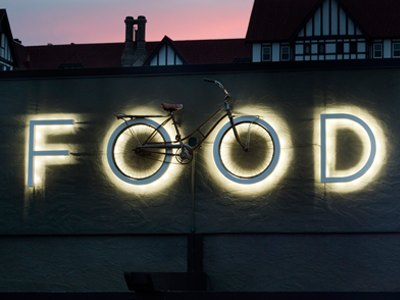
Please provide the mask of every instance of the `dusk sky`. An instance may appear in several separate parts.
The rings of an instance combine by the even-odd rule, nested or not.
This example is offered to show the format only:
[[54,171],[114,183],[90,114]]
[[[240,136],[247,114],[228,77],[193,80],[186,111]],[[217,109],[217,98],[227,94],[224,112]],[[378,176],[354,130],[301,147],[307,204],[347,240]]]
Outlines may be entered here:
[[101,43],[124,42],[125,28],[124,20],[127,15],[136,18],[141,14],[147,17],[146,32],[146,41],[159,41],[166,35],[175,40],[207,39],[244,38],[246,33],[254,0],[70,0],[66,1],[56,0],[1,0],[0,8],[5,8],[10,21],[13,37],[21,40],[24,45],[35,45],[81,43]]

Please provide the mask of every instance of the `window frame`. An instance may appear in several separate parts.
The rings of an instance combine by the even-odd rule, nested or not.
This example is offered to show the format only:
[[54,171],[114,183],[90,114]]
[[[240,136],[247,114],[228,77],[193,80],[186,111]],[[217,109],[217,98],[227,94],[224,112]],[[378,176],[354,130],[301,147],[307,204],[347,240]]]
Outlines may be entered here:
[[324,43],[319,43],[318,46],[318,54],[320,55],[324,55],[326,52],[326,44]]
[[[373,46],[373,58],[375,59],[379,59],[383,58],[383,44],[381,43],[374,43]],[[378,50],[377,51],[376,46],[380,46],[380,50]],[[377,57],[376,52],[380,52],[380,56],[378,56]]]
[[308,43],[304,45],[304,54],[309,55],[311,54],[311,44]]
[[[395,58],[400,58],[400,46],[400,42],[393,42],[392,45],[392,57]],[[399,49],[396,50],[395,48],[395,44],[397,46],[399,46]],[[398,51],[399,53],[398,55],[395,55],[395,51]]]
[[344,54],[344,43],[342,42],[337,42],[336,47],[336,53],[339,54]]
[[[280,49],[280,60],[283,61],[290,61],[290,46],[281,46]],[[283,52],[284,48],[286,50],[287,48],[287,53],[285,53]],[[287,55],[287,58],[284,59],[283,56],[286,55]]]
[[[261,51],[261,61],[263,62],[272,61],[272,47],[270,46],[262,46]],[[269,59],[264,59],[264,55],[269,55]],[[269,49],[269,53],[264,53],[265,48],[266,49]]]
[[349,53],[352,54],[356,54],[358,53],[358,49],[357,42],[350,42],[349,47]]
[[0,34],[0,57],[5,58],[5,36],[1,31]]

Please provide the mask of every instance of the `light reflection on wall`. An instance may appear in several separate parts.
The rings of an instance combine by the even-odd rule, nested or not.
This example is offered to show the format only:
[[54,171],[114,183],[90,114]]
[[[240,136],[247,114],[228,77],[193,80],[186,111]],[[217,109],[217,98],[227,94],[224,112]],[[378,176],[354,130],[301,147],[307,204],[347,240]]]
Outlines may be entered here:
[[[273,188],[285,174],[293,157],[293,150],[289,128],[285,120],[277,116],[274,111],[264,107],[241,107],[241,115],[258,115],[265,120],[275,129],[278,134],[281,146],[281,152],[279,161],[277,166],[270,176],[259,182],[251,185],[251,192],[257,194],[261,194]],[[154,182],[141,186],[128,184],[117,178],[108,165],[107,158],[104,156],[103,163],[105,172],[113,183],[125,192],[131,192],[151,195],[170,188],[172,182],[179,180],[184,168],[190,167],[190,165],[180,165],[173,159],[168,169],[163,176]],[[228,117],[217,126],[217,127],[207,139],[202,148],[196,151],[203,151],[204,163],[208,171],[213,178],[213,182],[222,188],[226,189],[239,196],[249,196],[249,190],[244,191],[242,184],[235,183],[229,180],[219,172],[214,162],[212,150],[212,146],[216,135],[223,125],[228,121]],[[128,115],[161,114],[159,110],[147,111],[144,113],[142,109],[138,108],[123,112]],[[108,140],[115,129],[122,121],[116,121],[110,128],[103,142],[102,148],[106,153]],[[172,140],[175,136],[175,130],[170,122],[165,127]],[[181,127],[180,131],[183,136],[189,133],[186,129]],[[160,123],[166,118],[149,118]]]
[[242,106],[240,109],[240,115],[235,113],[235,116],[250,115],[259,116],[274,128],[279,138],[281,149],[279,160],[273,172],[263,180],[254,184],[246,185],[236,183],[226,178],[218,169],[213,159],[212,146],[216,135],[221,128],[229,119],[225,119],[222,123],[213,133],[209,138],[203,150],[204,152],[205,162],[208,171],[214,180],[214,183],[224,190],[234,195],[241,197],[248,197],[252,195],[260,195],[274,189],[287,172],[293,157],[294,150],[293,147],[288,124],[284,119],[275,114],[277,112],[264,107]]
[[[361,108],[349,105],[344,105],[333,108],[316,108],[314,111],[314,146],[314,161],[315,181],[316,189],[321,188],[325,185],[328,190],[336,192],[345,193],[355,192],[364,188],[379,174],[386,157],[386,138],[377,120],[372,115]],[[376,153],[375,158],[371,166],[365,174],[354,180],[349,182],[327,183],[321,183],[321,127],[321,114],[339,114],[344,113],[353,115],[364,121],[370,128],[376,140]],[[350,120],[342,119],[331,119],[326,121],[327,169],[327,177],[342,177],[351,175],[355,173],[363,167],[368,159],[371,147],[371,142],[364,128],[355,122]],[[335,170],[337,141],[337,132],[342,129],[353,130],[361,141],[363,149],[357,164],[345,170]]]
[[[120,180],[112,171],[107,160],[107,147],[110,137],[117,127],[121,124],[122,120],[115,120],[105,136],[105,138],[101,147],[105,154],[103,157],[103,169],[112,183],[124,192],[133,193],[143,195],[147,195],[160,194],[158,193],[168,191],[171,187],[171,183],[179,179],[184,167],[190,167],[190,165],[181,165],[173,158],[172,158],[168,168],[160,178],[151,183],[143,185],[133,185]],[[160,110],[154,111],[144,111],[137,108],[129,111],[123,111],[127,115],[160,115]],[[175,132],[171,122],[164,126],[172,141],[175,138]],[[148,118],[158,123],[162,123],[165,118]]]
[[[326,156],[327,172],[327,177],[345,177],[350,176],[354,174],[362,168],[367,162],[371,150],[371,146],[368,135],[362,126],[356,122],[346,119],[327,119],[326,122],[326,144],[327,152]],[[338,150],[337,139],[337,133],[342,129],[348,129],[354,131],[362,141],[362,153],[357,164],[356,165],[345,170],[336,170],[335,168],[337,157],[336,151]]]
[[[46,179],[45,177],[46,171],[46,167],[58,165],[59,166],[64,165],[73,164],[75,160],[72,156],[37,156],[33,159],[35,159],[34,182],[34,188],[37,190],[44,190],[45,188]],[[50,184],[52,183],[47,183]]]
[[[34,151],[45,151],[68,150],[71,152],[75,152],[74,145],[65,143],[46,143],[47,138],[62,135],[70,135],[77,131],[77,125],[35,125],[34,144]],[[29,194],[36,190],[45,190],[45,171],[46,165],[56,165],[71,164],[75,161],[73,157],[69,156],[35,156],[34,171],[33,178],[34,176],[34,187],[27,187],[28,183],[28,176],[25,176],[25,192]],[[78,115],[66,114],[41,114],[37,115],[27,115],[26,120],[26,124],[27,124],[25,132],[26,139],[25,154],[25,164],[26,174],[28,174],[29,145],[30,129],[29,122],[35,120],[62,120],[69,119],[78,120]]]

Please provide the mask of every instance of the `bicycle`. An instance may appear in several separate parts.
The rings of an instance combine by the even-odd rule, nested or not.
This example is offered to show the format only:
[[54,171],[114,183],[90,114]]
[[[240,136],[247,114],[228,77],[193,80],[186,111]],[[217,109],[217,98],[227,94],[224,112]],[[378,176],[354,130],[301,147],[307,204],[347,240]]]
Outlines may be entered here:
[[[219,109],[207,120],[190,134],[182,138],[173,113],[183,108],[183,104],[175,104],[161,103],[162,108],[170,114],[166,116],[160,115],[127,115],[123,113],[115,113],[116,119],[125,121],[112,133],[107,148],[107,157],[110,166],[115,175],[125,182],[137,185],[148,184],[160,178],[166,171],[173,156],[180,164],[187,164],[191,162],[194,152],[199,149],[212,132],[224,118],[228,117],[229,121],[219,131],[214,142],[213,153],[215,163],[219,171],[227,178],[237,183],[248,184],[259,182],[269,176],[275,168],[278,162],[280,151],[280,145],[278,137],[274,129],[258,116],[247,116],[235,117],[228,102],[231,96],[222,84],[214,79],[204,78],[204,81],[218,85],[225,92],[224,105]],[[175,140],[172,142],[164,126],[172,120],[176,134]],[[226,111],[205,134],[200,130],[222,111]],[[151,119],[160,117],[167,118],[160,124]],[[199,143],[194,136],[197,132],[201,137]],[[183,142],[187,140],[191,142],[188,144]]]

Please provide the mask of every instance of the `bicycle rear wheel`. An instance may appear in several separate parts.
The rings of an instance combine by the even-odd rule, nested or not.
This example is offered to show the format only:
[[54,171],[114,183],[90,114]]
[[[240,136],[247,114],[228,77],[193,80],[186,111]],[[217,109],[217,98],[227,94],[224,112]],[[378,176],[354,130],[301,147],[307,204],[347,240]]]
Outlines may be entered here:
[[158,125],[156,122],[146,119],[135,119],[127,122],[127,124],[122,124],[115,130],[110,139],[108,147],[108,157],[109,163],[113,171],[118,177],[126,182],[134,184],[149,184],[162,176],[167,169],[170,158],[171,150],[163,149],[138,149],[139,146],[154,144],[159,144],[163,145],[170,140],[168,135],[164,128],[161,127],[157,129]]
[[279,140],[273,128],[266,122],[254,116],[243,116],[234,120],[235,127],[242,143],[249,148],[246,152],[241,145],[237,141],[230,123],[227,123],[220,131],[217,136],[214,146],[214,159],[217,166],[223,175],[229,179],[238,183],[247,184],[255,183],[264,179],[272,173],[278,161],[280,151]]

